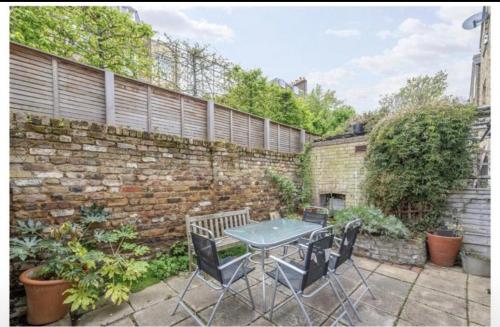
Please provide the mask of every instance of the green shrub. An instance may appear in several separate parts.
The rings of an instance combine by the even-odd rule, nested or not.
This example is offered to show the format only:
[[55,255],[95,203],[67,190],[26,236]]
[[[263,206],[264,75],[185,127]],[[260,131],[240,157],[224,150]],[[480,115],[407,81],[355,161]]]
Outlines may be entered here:
[[410,235],[409,231],[403,223],[396,217],[392,215],[387,216],[379,209],[372,207],[366,207],[360,206],[358,207],[352,207],[336,211],[333,221],[333,223],[337,232],[341,233],[345,225],[349,222],[356,219],[361,219],[363,223],[360,232],[366,234],[378,236],[384,236],[397,239],[408,238]]
[[472,172],[473,152],[473,143],[470,138],[471,127],[474,119],[474,109],[469,106],[447,102],[440,102],[409,110],[403,110],[380,121],[370,135],[368,150],[365,160],[366,174],[364,187],[368,202],[388,213],[398,212],[401,206],[431,208],[425,219],[415,226],[413,221],[404,221],[408,226],[418,230],[428,229],[439,221],[449,191],[462,187]]
[[299,203],[299,197],[300,193],[297,187],[292,180],[286,177],[287,176],[280,175],[271,170],[266,170],[266,175],[270,177],[273,183],[277,186],[280,197],[281,203],[285,206],[287,214],[292,213],[296,211]]

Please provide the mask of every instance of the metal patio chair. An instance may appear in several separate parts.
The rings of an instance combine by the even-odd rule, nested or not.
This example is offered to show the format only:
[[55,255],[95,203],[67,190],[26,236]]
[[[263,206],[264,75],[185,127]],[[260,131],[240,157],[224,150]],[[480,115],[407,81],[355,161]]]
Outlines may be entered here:
[[[366,280],[355,263],[352,258],[352,254],[356,240],[358,234],[362,224],[361,219],[350,221],[344,228],[342,238],[334,237],[334,241],[339,247],[338,253],[332,252],[331,251],[328,266],[329,274],[339,287],[341,293],[349,304],[358,320],[362,321],[356,308],[357,304],[367,291],[371,294],[372,298],[376,299],[375,296],[371,290]],[[348,264],[354,268],[365,286],[365,290],[361,294],[357,300],[353,302],[343,286],[339,278],[342,274],[338,270],[338,268],[345,264]],[[340,320],[344,314],[346,314],[350,322],[351,320],[346,310],[343,311],[336,319],[333,324],[334,324]]]
[[[182,301],[195,276],[200,279],[213,289],[222,291],[213,309],[207,324],[210,325],[219,306],[226,292],[229,291],[238,296],[242,297],[245,301],[249,301],[236,291],[231,289],[231,285],[239,280],[244,279],[246,284],[252,309],[255,308],[247,275],[255,268],[248,268],[246,264],[251,253],[247,253],[239,257],[228,257],[220,260],[217,253],[216,243],[212,231],[201,226],[191,225],[191,233],[192,241],[197,261],[197,268],[191,276],[179,299],[175,308],[171,314],[174,315],[180,304],[199,325],[203,325],[203,323],[195,313]],[[203,277],[202,273],[211,277],[216,283],[216,285],[211,281]]]
[[[323,228],[326,227],[328,220],[328,213],[321,213],[308,211],[304,211],[303,216],[303,221],[318,224],[322,226]],[[303,246],[307,246],[309,239],[308,235],[307,237],[302,237],[298,239],[295,243],[295,244],[299,246],[298,248],[298,252],[302,260],[304,257],[304,251]],[[285,249],[284,254],[288,253]]]
[[[340,296],[331,279],[327,277],[328,269],[328,253],[333,243],[333,226],[329,226],[316,231],[310,234],[305,260],[301,262],[292,261],[288,261],[272,256],[271,257],[276,263],[276,269],[266,273],[274,279],[274,286],[269,319],[272,321],[273,312],[293,298],[297,300],[301,310],[310,326],[312,323],[302,301],[303,298],[308,298],[312,297],[325,287],[330,286],[334,294],[345,309],[345,303],[341,300]],[[292,295],[276,307],[274,306],[278,284],[279,283],[291,290]],[[324,280],[324,282],[317,286],[310,292],[306,294],[305,290],[320,280]]]

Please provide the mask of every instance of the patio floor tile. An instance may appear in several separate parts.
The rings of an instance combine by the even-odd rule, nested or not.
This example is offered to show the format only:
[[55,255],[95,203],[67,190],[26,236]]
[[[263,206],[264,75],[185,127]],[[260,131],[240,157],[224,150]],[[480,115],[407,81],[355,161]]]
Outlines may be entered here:
[[[251,291],[256,309],[258,311],[263,314],[264,310],[263,301],[264,300],[262,291],[262,284],[260,283],[251,287]],[[273,288],[271,285],[266,285],[266,308],[270,308],[271,304]],[[287,297],[284,293],[280,292],[276,292],[275,305],[282,303]],[[239,293],[246,298],[248,298],[248,292],[245,290],[243,290]]]
[[[325,286],[324,288],[312,297],[308,298],[304,298],[303,303],[325,314],[329,315],[341,304],[335,296],[331,287],[332,286]],[[314,288],[310,289],[313,290]]]
[[163,282],[161,282],[146,288],[136,293],[131,294],[129,300],[132,307],[136,311],[141,309],[145,307],[172,297],[176,295],[175,291],[174,291]]
[[260,318],[256,320],[251,323],[250,322],[250,326],[273,326],[273,324],[268,320],[262,317],[260,317]]
[[93,311],[86,313],[79,318],[76,325],[83,326],[90,326],[88,325],[101,326],[106,325],[115,321],[119,320],[124,317],[133,313],[133,308],[126,302],[124,302],[120,305],[107,305]]
[[[371,288],[375,296],[375,300],[367,290],[360,300],[361,302],[369,305],[387,313],[394,316],[397,316],[405,300],[405,297],[401,297],[392,293],[386,291],[377,287],[372,283]],[[351,296],[352,300],[354,301],[360,297],[360,296],[366,289],[363,285],[358,288]]]
[[370,259],[363,257],[357,256],[353,256],[353,260],[358,266],[358,267],[366,270],[371,271],[375,270],[380,264],[378,261]]
[[456,316],[449,314],[426,305],[411,299],[408,299],[399,317],[416,325],[437,326],[466,326],[467,322],[466,320]]
[[[393,326],[397,318],[385,312],[371,306],[363,303],[359,303],[356,307],[358,311],[360,317],[362,321],[357,320],[354,314],[351,309],[348,309],[348,313],[349,312],[354,325],[359,326]],[[340,307],[329,319],[329,324],[333,323],[335,318],[344,310]],[[347,324],[345,317],[340,321]]]
[[136,312],[133,316],[138,325],[145,326],[157,326],[172,325],[186,318],[188,315],[185,310],[180,306],[174,316],[170,315],[173,311],[177,302],[177,298],[171,298],[171,299],[160,302],[150,306],[147,308],[140,311]]
[[[225,299],[221,302],[212,322],[212,325],[217,326],[241,326],[246,325],[250,323],[254,320],[259,317],[259,313],[253,310],[248,304],[244,303],[235,297]],[[211,314],[214,306],[210,306],[198,314],[207,322]]]
[[[277,309],[279,310],[274,311],[272,321],[275,324],[281,326],[303,326],[307,325],[307,321],[302,312],[297,302],[292,300]],[[327,315],[325,315],[313,309],[308,306],[304,306],[311,320],[313,325],[317,326],[323,323],[327,319]],[[266,319],[270,319],[267,313],[266,315]]]
[[136,326],[130,317],[125,317],[108,325],[109,326]]
[[469,275],[468,286],[468,296],[469,300],[485,305],[489,306],[491,301],[491,295],[487,292],[491,287],[489,278],[480,277]]
[[480,304],[473,302],[469,302],[468,306],[469,312],[469,319],[470,321],[478,324],[484,326],[489,326],[490,324],[490,307]]
[[[196,311],[200,311],[207,307],[216,303],[221,293],[222,292],[211,289],[208,285],[203,285],[191,290],[191,289],[187,292],[183,300],[185,302],[192,308]],[[228,291],[224,297],[233,296]]]
[[[171,287],[174,290],[179,293],[181,293],[185,287],[191,274],[192,273],[181,273],[180,275],[172,277],[166,280],[167,285]],[[204,285],[202,281],[197,278],[195,278],[192,283],[190,287],[190,289],[191,289]]]
[[409,299],[425,304],[434,308],[465,319],[467,318],[466,311],[466,300],[462,298],[457,297],[433,290],[415,285],[410,294]]
[[391,277],[407,282],[412,283],[414,282],[418,275],[418,273],[414,271],[389,264],[385,263],[379,266],[375,271],[375,272]]
[[376,273],[373,273],[368,277],[367,282],[370,287],[374,292],[375,296],[380,293],[387,293],[404,298],[406,298],[410,289],[411,284],[397,279]]
[[457,273],[443,268],[443,271],[432,270],[431,272],[424,270],[419,276],[416,282],[416,285],[446,293],[451,295],[460,297],[465,299],[466,295],[466,275]]

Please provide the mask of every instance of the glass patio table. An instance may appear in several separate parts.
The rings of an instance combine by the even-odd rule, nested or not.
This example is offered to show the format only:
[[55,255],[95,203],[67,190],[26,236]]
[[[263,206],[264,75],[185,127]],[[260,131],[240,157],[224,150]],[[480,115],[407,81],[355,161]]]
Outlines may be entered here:
[[267,313],[267,308],[265,294],[265,255],[266,251],[277,246],[286,244],[302,236],[310,233],[321,228],[321,225],[302,221],[283,218],[284,219],[278,219],[266,221],[254,224],[249,224],[242,227],[227,229],[223,232],[227,235],[261,250],[262,285],[263,297],[263,311]]

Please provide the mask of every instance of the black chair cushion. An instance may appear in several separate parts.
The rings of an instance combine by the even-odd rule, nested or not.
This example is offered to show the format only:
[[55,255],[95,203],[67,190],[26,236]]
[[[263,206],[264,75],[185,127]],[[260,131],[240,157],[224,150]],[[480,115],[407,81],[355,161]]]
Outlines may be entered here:
[[[225,268],[221,271],[222,275],[223,284],[227,285],[229,282],[234,273],[241,263],[241,261],[239,261]],[[233,283],[240,279],[244,277],[245,271],[247,274],[251,272],[256,268],[242,267],[237,274],[233,280]],[[220,260],[220,264],[222,265],[236,258],[231,256]]]
[[[298,292],[302,290],[303,275],[290,268],[285,266],[281,266],[282,269],[292,286],[295,292]],[[281,272],[279,275],[278,282],[285,286],[285,287],[290,288]],[[265,273],[269,276],[274,280],[275,280],[278,270],[277,268],[273,270]],[[294,261],[289,261],[290,264],[295,266],[303,270],[304,268],[304,264]]]

